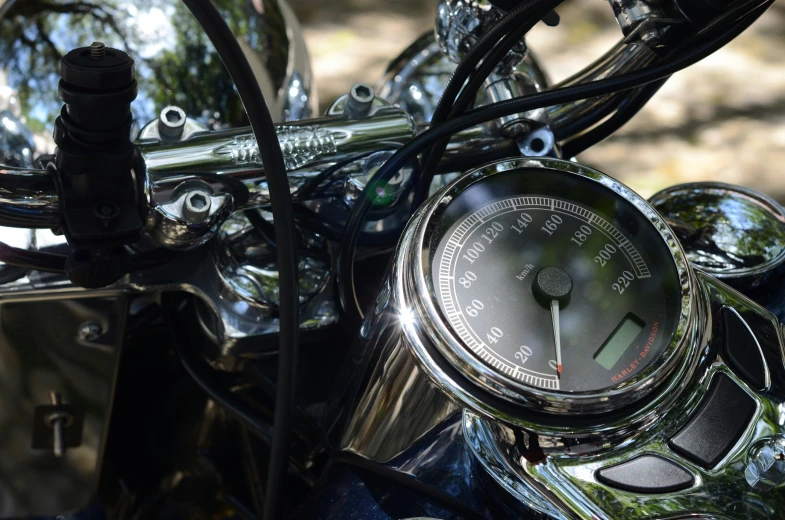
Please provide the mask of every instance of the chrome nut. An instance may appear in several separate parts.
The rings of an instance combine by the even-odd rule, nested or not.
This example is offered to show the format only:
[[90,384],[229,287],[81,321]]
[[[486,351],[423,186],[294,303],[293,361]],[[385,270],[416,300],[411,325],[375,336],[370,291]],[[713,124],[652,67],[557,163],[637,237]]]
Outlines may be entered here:
[[785,436],[777,436],[749,450],[751,454],[745,473],[745,478],[748,484],[755,490],[760,492],[770,490],[785,482]]

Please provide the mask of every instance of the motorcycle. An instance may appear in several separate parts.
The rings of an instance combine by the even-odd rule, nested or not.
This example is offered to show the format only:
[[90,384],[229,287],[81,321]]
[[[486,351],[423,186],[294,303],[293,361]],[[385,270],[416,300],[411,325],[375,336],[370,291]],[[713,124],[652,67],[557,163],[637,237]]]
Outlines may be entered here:
[[8,0],[0,5],[0,282],[0,518],[127,519],[177,518],[408,519],[779,518],[785,516],[785,355],[781,321],[785,319],[785,208],[755,189],[713,182],[676,185],[646,200],[618,181],[575,158],[628,123],[673,74],[714,53],[753,24],[774,0],[609,0],[622,40],[598,60],[553,86],[525,37],[538,22],[558,27],[560,0],[440,0],[434,28],[392,61],[378,86],[355,83],[320,116],[309,58],[296,16],[284,0],[105,0]]

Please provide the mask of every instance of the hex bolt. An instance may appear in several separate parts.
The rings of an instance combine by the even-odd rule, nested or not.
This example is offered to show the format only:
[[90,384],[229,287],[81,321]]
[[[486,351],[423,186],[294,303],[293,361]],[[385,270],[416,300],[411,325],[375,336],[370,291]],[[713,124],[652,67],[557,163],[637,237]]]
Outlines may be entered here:
[[185,195],[182,210],[182,215],[184,219],[192,223],[201,222],[205,220],[209,215],[211,207],[211,199],[208,193],[203,191],[192,191]]
[[359,83],[352,86],[347,97],[345,113],[353,118],[361,118],[365,117],[369,114],[376,96],[373,87],[367,84]]
[[176,140],[182,137],[187,119],[185,112],[180,108],[176,106],[166,106],[161,112],[158,122],[158,130],[162,138]]
[[106,45],[102,42],[93,42],[90,47],[90,51],[91,59],[96,60],[104,60],[106,53]]
[[103,330],[102,326],[98,323],[93,321],[86,321],[80,325],[77,334],[78,339],[83,341],[92,342],[96,340],[103,334]]

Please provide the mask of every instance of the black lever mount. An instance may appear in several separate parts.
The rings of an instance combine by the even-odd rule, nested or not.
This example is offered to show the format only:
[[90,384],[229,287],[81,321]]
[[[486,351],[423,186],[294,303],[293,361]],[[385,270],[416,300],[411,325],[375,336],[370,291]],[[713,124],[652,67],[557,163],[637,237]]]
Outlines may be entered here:
[[134,149],[130,139],[132,120],[130,106],[139,91],[134,76],[134,61],[124,52],[96,42],[92,46],[74,49],[62,58],[59,94],[65,105],[55,123],[54,139],[57,146],[53,171],[61,202],[62,215],[61,229],[73,251],[66,262],[66,273],[74,284],[85,287],[100,287],[110,284],[126,273],[127,261],[116,262],[117,249],[138,242],[143,221],[137,202],[137,192],[133,172]]

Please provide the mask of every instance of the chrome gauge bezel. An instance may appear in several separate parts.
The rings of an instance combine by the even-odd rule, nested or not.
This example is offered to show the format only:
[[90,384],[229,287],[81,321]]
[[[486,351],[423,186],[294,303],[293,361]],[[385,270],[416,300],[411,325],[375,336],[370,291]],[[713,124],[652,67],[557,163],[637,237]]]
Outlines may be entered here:
[[[566,414],[590,414],[614,411],[629,405],[656,389],[675,372],[680,360],[686,359],[695,325],[695,293],[694,278],[678,241],[665,222],[646,201],[618,181],[600,172],[575,163],[549,158],[528,159],[522,158],[495,162],[478,168],[460,176],[428,201],[412,221],[400,246],[396,268],[403,272],[398,301],[404,302],[411,319],[415,321],[418,334],[425,333],[427,339],[450,364],[472,383],[495,395],[513,403],[530,407],[539,412]],[[575,175],[604,186],[629,202],[652,224],[669,250],[676,268],[681,289],[680,316],[673,336],[657,360],[632,377],[604,390],[575,393],[555,391],[527,385],[503,375],[482,362],[457,336],[440,309],[435,279],[431,272],[431,243],[438,227],[438,219],[453,199],[475,184],[500,173],[534,168],[555,170]],[[434,362],[424,350],[419,357],[427,364]],[[422,338],[413,338],[414,350],[420,350]],[[442,373],[436,367],[434,373]]]

